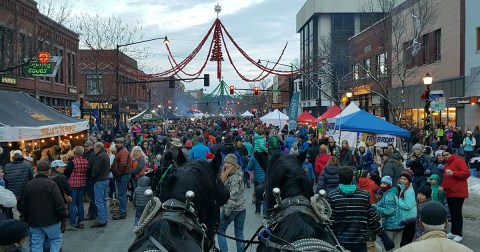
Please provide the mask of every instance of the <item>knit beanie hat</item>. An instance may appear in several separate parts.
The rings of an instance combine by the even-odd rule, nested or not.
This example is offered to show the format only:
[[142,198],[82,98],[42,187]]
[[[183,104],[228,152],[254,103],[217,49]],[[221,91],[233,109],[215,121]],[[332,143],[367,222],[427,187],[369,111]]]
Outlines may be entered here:
[[438,150],[435,152],[435,156],[437,156],[443,154],[444,151],[442,150]]
[[366,170],[358,170],[355,172],[356,176],[360,178],[360,177],[365,178],[367,177],[368,173],[368,171]]
[[224,159],[224,163],[228,163],[238,166],[237,159],[235,155],[233,154],[229,154],[227,155],[226,155]]
[[426,196],[427,199],[430,199],[432,194],[432,190],[430,186],[428,185],[423,185],[421,186],[417,189],[417,193],[420,193]]
[[444,224],[447,217],[447,213],[445,207],[440,204],[436,202],[429,202],[424,204],[420,211],[420,216],[421,222],[426,224],[429,225],[435,226]]
[[421,144],[418,143],[414,145],[412,149],[415,150],[422,150],[423,148]]
[[185,143],[185,147],[187,148],[191,148],[192,146],[192,141],[191,140],[187,140]]
[[17,220],[9,219],[11,220],[5,220],[0,222],[0,246],[5,246],[14,244],[30,234],[28,234],[28,225],[24,222]]
[[389,176],[384,176],[383,178],[382,176],[381,183],[384,183],[389,185],[392,186],[392,178]]
[[412,180],[413,175],[411,170],[405,170],[401,172],[400,177],[402,177],[402,176],[406,178],[410,183]]
[[365,142],[360,142],[357,147],[359,148],[364,147],[362,148],[366,148],[366,146]]

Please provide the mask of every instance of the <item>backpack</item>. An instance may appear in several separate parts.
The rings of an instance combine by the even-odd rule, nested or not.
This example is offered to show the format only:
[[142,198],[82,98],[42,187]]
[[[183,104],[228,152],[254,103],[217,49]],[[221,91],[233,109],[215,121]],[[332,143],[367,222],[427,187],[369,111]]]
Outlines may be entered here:
[[269,143],[268,147],[272,149],[276,149],[280,147],[279,143],[279,139],[275,136],[271,137],[270,136]]

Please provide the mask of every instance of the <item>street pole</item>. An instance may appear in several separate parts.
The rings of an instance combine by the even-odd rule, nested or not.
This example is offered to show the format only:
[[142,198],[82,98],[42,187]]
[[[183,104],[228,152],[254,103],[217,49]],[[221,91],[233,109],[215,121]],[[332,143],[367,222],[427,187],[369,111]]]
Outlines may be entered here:
[[148,111],[152,110],[151,109],[151,95],[152,91],[150,87],[148,90]]
[[120,45],[117,44],[116,47],[116,96],[117,100],[116,107],[116,112],[115,116],[116,124],[114,133],[115,132],[119,132],[120,128],[120,93],[119,74],[119,51]]
[[425,115],[426,113],[425,119],[425,123],[424,128],[427,144],[429,144],[429,139],[431,124],[431,118],[430,107],[431,103],[430,94],[430,85],[432,84],[433,80],[432,76],[427,72],[427,73],[423,79],[424,85],[426,86],[426,90],[425,95],[426,95],[425,110]]

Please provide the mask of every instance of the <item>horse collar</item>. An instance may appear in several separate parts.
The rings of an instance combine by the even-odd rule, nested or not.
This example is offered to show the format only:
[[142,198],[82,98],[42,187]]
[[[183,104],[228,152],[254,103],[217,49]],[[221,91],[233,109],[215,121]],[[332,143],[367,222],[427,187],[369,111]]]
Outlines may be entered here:
[[272,223],[271,225],[279,222],[289,215],[295,212],[300,212],[308,215],[315,219],[316,223],[320,222],[318,217],[313,210],[311,205],[310,200],[303,196],[292,196],[282,200],[280,205],[276,205],[271,211],[275,212],[272,218]]

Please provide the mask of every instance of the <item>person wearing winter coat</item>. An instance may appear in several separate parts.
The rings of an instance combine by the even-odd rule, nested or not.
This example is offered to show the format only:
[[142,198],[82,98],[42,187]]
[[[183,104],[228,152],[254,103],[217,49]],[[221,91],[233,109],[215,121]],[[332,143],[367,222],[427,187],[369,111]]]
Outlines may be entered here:
[[385,153],[387,156],[390,155],[382,167],[382,176],[389,176],[391,177],[394,184],[397,184],[400,178],[400,174],[405,170],[405,168],[402,162],[403,157],[402,157],[400,153],[397,152],[393,153],[386,151]]
[[280,154],[280,150],[281,142],[279,139],[279,136],[272,134],[270,135],[268,142],[268,151],[269,155],[274,156]]
[[415,144],[413,147],[413,152],[406,162],[406,167],[413,171],[414,174],[412,179],[412,183],[414,191],[416,192],[417,188],[426,183],[426,175],[430,172],[431,166],[431,162],[429,157],[423,153],[423,148],[421,144]]
[[375,194],[379,189],[379,187],[374,181],[370,179],[370,174],[365,170],[357,170],[356,172],[357,180],[357,184],[358,188],[366,191],[369,192],[370,198],[370,203],[373,204],[377,203],[377,198],[376,200]]
[[286,138],[284,142],[286,146],[289,150],[291,150],[293,143],[297,142],[297,140],[294,135],[294,131],[292,129],[289,133],[289,136]]
[[266,216],[266,201],[263,200],[261,193],[257,193],[257,188],[258,188],[265,183],[265,172],[263,168],[262,168],[257,160],[254,156],[252,156],[249,161],[247,165],[247,167],[249,171],[253,171],[254,176],[254,180],[255,196],[256,194],[255,201],[255,212],[258,216],[263,205],[263,216]]
[[[228,154],[224,159],[224,163],[220,177],[226,188],[230,193],[230,197],[226,204],[223,207],[218,230],[218,234],[225,234],[229,224],[233,221],[234,223],[235,238],[242,240],[244,239],[244,225],[246,216],[245,197],[245,187],[243,179],[243,173],[241,168],[238,164],[236,155]],[[226,241],[226,237],[222,235],[217,235],[220,251],[228,251],[228,246]],[[237,251],[242,251],[244,247],[244,243],[236,241]]]
[[430,185],[432,192],[431,200],[439,203],[443,204],[445,197],[445,193],[443,190],[439,190],[440,184],[441,183],[440,180],[439,176],[436,174],[432,174],[429,178]]
[[315,173],[314,173],[312,164],[309,162],[309,158],[307,157],[303,163],[302,165],[303,171],[304,171],[312,186],[313,186],[315,179]]
[[341,149],[339,151],[339,155],[338,155],[340,163],[340,166],[354,166],[353,155],[352,149],[351,149],[347,140],[343,140],[342,143]]
[[466,164],[467,162],[468,164],[473,155],[474,149],[476,145],[476,140],[472,135],[472,131],[467,131],[466,134],[466,136],[463,140],[463,147],[465,159]]
[[0,220],[8,219],[12,219],[14,217],[12,216],[11,215],[11,211],[7,211],[6,212],[7,208],[12,208],[17,206],[17,201],[16,197],[13,192],[9,190],[4,188],[4,186],[0,185]]
[[377,204],[372,205],[381,216],[382,220],[382,224],[388,235],[390,237],[393,239],[395,245],[395,249],[400,248],[401,239],[403,230],[403,226],[399,223],[402,221],[402,216],[399,208],[397,195],[398,195],[397,187],[392,187],[392,178],[388,176],[384,176],[381,180],[381,184],[380,187],[383,193],[382,197]]
[[150,178],[146,176],[145,176],[138,178],[138,185],[135,189],[133,196],[133,200],[136,211],[135,215],[134,226],[137,226],[140,218],[149,200],[146,195],[145,197],[145,191],[149,189],[151,189],[150,182]]
[[309,157],[309,161],[312,165],[313,166],[315,164],[317,156],[319,155],[319,144],[318,139],[314,138],[311,142],[311,146],[307,151],[307,157]]
[[439,190],[445,191],[447,199],[450,215],[451,213],[451,233],[448,234],[448,238],[452,239],[457,242],[462,241],[463,221],[462,210],[465,199],[468,198],[468,184],[467,180],[470,175],[470,172],[463,158],[461,158],[453,154],[452,148],[447,148],[442,154],[446,161],[446,164],[444,168],[444,179]]
[[3,170],[4,172],[5,188],[13,192],[18,199],[19,199],[26,185],[29,181],[33,179],[34,175],[33,168],[29,162],[25,161],[22,153],[19,149],[12,152],[12,163],[6,164]]
[[331,156],[325,168],[321,174],[320,173],[319,179],[317,184],[317,188],[316,192],[323,189],[328,193],[334,190],[338,187],[339,183],[339,179],[338,175],[339,171],[339,162],[337,157],[335,156]]
[[263,130],[259,130],[253,137],[254,141],[254,152],[267,152],[265,136],[264,138],[264,132]]
[[360,142],[357,147],[358,150],[356,154],[356,160],[357,164],[356,165],[358,169],[367,170],[368,172],[372,172],[372,165],[374,161],[372,152],[367,147],[365,143],[366,142]]
[[443,150],[438,150],[435,152],[435,156],[433,161],[431,165],[430,171],[432,175],[434,174],[438,175],[439,180],[437,181],[439,186],[443,180],[444,168],[445,164],[443,154]]
[[[412,176],[411,171],[407,170],[402,172],[399,180],[398,185],[400,189],[399,200],[398,202],[400,211],[402,215],[402,220],[413,218],[417,216],[416,200],[416,196],[411,185]],[[411,243],[415,234],[415,227],[414,223],[404,226],[401,243],[401,246]]]
[[448,223],[447,214],[445,209],[442,205],[435,202],[427,202],[422,208],[420,212],[420,221],[426,233],[420,237],[414,242],[403,247],[394,252],[421,252],[425,251],[448,252],[452,251],[459,252],[474,252],[465,246],[452,241],[448,239],[448,235],[444,232]]
[[319,154],[316,159],[314,169],[316,176],[319,177],[322,173],[330,158],[330,154],[327,153],[327,149],[326,145],[321,144],[319,148]]
[[328,153],[333,156],[337,156],[338,157],[340,150],[339,152],[339,148],[336,144],[335,140],[331,135],[328,139],[328,143],[327,150]]

